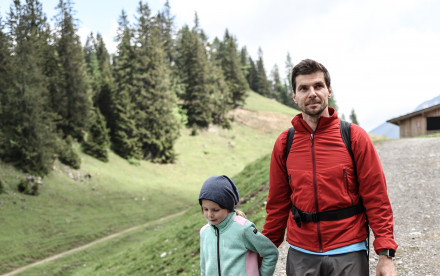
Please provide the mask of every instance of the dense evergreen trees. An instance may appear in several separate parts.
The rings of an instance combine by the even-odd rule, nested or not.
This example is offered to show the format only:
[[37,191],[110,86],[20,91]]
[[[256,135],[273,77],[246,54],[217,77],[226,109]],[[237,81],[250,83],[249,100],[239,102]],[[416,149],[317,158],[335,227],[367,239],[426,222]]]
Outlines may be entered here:
[[54,151],[52,146],[55,142],[54,126],[53,121],[54,117],[48,108],[48,84],[45,72],[45,62],[44,54],[49,47],[49,28],[40,3],[36,0],[28,0],[25,5],[21,5],[19,1],[15,1],[10,10],[7,23],[11,36],[7,36],[2,32],[0,36],[0,50],[3,55],[1,73],[1,119],[1,155],[4,160],[15,164],[26,171],[34,171],[40,174],[49,173]]
[[[17,165],[25,171],[42,175],[48,174],[55,158],[76,169],[80,167],[81,161],[72,146],[78,142],[84,152],[102,161],[107,161],[109,148],[125,159],[141,159],[161,163],[173,162],[176,158],[174,146],[182,126],[191,128],[194,134],[212,124],[230,128],[229,111],[233,108],[243,106],[249,89],[289,105],[294,105],[290,92],[288,78],[282,77],[276,65],[268,78],[265,69],[262,50],[258,50],[258,59],[254,61],[244,46],[239,50],[236,38],[226,30],[222,39],[216,38],[210,41],[200,25],[196,14],[193,27],[186,26],[176,29],[168,0],[161,11],[154,15],[146,2],[140,0],[135,21],[130,23],[125,12],[121,11],[116,38],[117,50],[111,55],[107,49],[101,34],[90,33],[85,44],[81,44],[72,0],[59,0],[53,30],[48,23],[42,5],[38,0],[14,0],[6,19],[0,16],[0,159]],[[289,55],[285,70],[290,71],[293,66]]]

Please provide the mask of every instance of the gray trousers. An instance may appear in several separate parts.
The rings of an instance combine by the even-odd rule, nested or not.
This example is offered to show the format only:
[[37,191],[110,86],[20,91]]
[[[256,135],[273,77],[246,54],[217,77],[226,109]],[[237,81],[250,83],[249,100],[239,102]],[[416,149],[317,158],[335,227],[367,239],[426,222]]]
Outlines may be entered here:
[[369,264],[366,251],[360,251],[336,255],[316,255],[308,254],[295,250],[290,247],[288,253],[286,267],[286,272],[288,276],[365,276],[369,276]]

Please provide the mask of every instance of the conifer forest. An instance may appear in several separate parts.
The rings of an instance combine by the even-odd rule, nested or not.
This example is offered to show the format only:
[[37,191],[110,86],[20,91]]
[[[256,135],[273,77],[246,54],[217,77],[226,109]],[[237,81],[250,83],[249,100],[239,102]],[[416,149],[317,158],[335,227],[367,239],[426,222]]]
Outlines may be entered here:
[[[49,173],[55,159],[73,168],[80,168],[81,162],[74,146],[79,144],[82,151],[104,162],[108,161],[108,150],[112,151],[126,159],[146,160],[157,163],[172,163],[178,158],[173,147],[182,128],[189,128],[194,136],[212,123],[230,129],[232,119],[227,115],[231,109],[242,106],[250,89],[262,95],[292,106],[287,73],[280,73],[276,65],[268,75],[264,69],[263,54],[260,48],[257,60],[252,59],[244,46],[239,46],[237,38],[226,29],[222,38],[209,39],[200,24],[196,13],[192,26],[185,25],[177,29],[174,24],[170,6],[167,1],[161,11],[153,14],[147,2],[139,1],[135,22],[129,22],[127,14],[122,10],[118,19],[117,48],[116,53],[109,53],[100,33],[90,33],[84,46],[79,36],[74,4],[69,0],[60,0],[56,8],[57,13],[51,25],[44,11],[45,7],[37,0],[12,0],[7,14],[0,14],[0,161],[11,163],[25,172],[43,176]],[[288,53],[285,65],[287,69],[293,67]]]

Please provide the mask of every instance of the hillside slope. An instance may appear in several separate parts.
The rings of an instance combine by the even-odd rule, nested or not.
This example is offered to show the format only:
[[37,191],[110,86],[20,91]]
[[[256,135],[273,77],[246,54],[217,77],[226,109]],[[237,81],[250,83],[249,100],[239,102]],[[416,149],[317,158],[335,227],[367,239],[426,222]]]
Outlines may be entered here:
[[297,111],[251,92],[245,108],[234,110],[231,114],[235,119],[230,131],[213,126],[196,136],[191,136],[189,130],[183,129],[176,145],[179,160],[174,164],[162,165],[141,161],[138,166],[132,165],[110,152],[110,162],[104,163],[81,153],[82,166],[80,170],[72,170],[56,162],[51,173],[43,181],[39,196],[27,196],[17,193],[17,183],[24,175],[9,165],[0,163],[0,178],[5,184],[6,193],[0,194],[0,210],[2,214],[0,228],[0,273],[4,273],[18,267],[79,246],[113,233],[163,217],[194,205],[201,183],[211,174],[221,174],[234,175],[241,171],[247,164],[269,153],[278,134],[289,126],[291,118]]

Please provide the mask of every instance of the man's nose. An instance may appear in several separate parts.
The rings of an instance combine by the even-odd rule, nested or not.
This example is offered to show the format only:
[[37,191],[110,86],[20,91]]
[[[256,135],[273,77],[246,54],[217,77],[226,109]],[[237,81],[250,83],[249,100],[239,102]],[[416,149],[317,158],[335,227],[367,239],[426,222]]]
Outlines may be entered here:
[[314,88],[312,86],[309,90],[309,97],[316,97],[316,92]]

